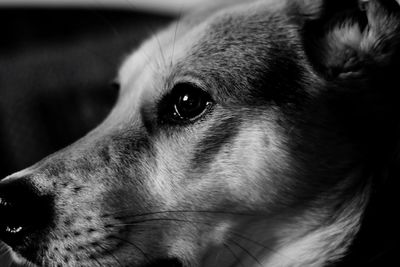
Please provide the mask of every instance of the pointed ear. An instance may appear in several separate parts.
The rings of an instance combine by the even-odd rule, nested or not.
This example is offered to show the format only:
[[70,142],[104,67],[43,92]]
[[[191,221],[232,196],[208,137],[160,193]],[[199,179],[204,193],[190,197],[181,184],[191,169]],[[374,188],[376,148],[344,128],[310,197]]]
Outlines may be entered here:
[[364,78],[389,68],[393,68],[393,64],[399,64],[400,42],[400,4],[395,0],[339,0],[333,1],[325,0],[301,0],[302,4],[300,10],[304,15],[304,41],[307,54],[316,69],[329,79],[341,79]]

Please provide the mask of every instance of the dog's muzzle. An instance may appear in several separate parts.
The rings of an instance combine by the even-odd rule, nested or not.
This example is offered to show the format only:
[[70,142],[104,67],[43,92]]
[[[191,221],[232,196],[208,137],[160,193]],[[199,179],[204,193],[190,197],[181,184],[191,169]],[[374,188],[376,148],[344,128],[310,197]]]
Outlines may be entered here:
[[50,226],[53,220],[52,203],[51,197],[42,194],[25,178],[19,178],[15,180],[0,181],[0,240],[6,243],[14,249],[24,251],[25,248],[39,241],[37,238],[41,235],[46,228]]

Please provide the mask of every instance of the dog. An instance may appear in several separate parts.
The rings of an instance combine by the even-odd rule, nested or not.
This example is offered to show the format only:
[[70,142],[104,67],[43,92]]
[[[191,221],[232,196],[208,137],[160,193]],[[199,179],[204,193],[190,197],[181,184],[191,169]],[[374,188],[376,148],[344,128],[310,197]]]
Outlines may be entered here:
[[248,0],[217,4],[188,14],[148,40],[124,61],[118,75],[120,90],[116,105],[104,122],[77,142],[30,167],[3,179],[0,184],[0,237],[13,251],[14,256],[23,266],[134,266],[143,267],[166,266],[196,267],[323,266],[338,264],[348,251],[358,233],[375,184],[384,176],[388,163],[395,157],[398,132],[396,75],[400,62],[400,5],[394,0],[335,1],[323,0]]

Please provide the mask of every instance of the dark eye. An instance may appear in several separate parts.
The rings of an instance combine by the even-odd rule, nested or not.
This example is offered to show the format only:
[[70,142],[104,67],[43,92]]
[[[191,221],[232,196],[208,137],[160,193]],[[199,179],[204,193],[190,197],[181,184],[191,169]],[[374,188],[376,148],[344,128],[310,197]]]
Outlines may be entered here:
[[166,115],[168,116],[170,120],[177,122],[191,122],[203,115],[206,110],[211,106],[212,102],[211,96],[203,90],[192,84],[188,83],[182,83],[176,85],[171,92],[171,93],[167,98],[165,105],[168,107],[169,111]]

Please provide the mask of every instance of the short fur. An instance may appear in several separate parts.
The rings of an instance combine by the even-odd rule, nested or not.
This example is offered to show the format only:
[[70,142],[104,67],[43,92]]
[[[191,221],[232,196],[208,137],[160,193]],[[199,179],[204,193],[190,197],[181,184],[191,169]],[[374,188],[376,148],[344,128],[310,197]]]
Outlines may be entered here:
[[[154,266],[149,263],[167,264],[165,259],[174,259],[185,266],[199,267],[220,266],[325,266],[338,262],[347,252],[361,225],[362,218],[375,182],[381,179],[387,164],[394,156],[398,131],[396,74],[399,66],[400,7],[394,0],[347,1],[311,0],[262,0],[241,2],[209,8],[188,15],[147,41],[126,59],[120,71],[121,92],[117,103],[108,118],[97,128],[76,143],[23,171],[10,176],[2,184],[25,180],[42,195],[51,196],[52,222],[14,250],[35,264],[43,266]],[[211,109],[197,122],[180,125],[168,123],[162,115],[162,106],[172,104],[164,99],[176,84],[185,82],[195,84],[210,94],[214,102]]]

